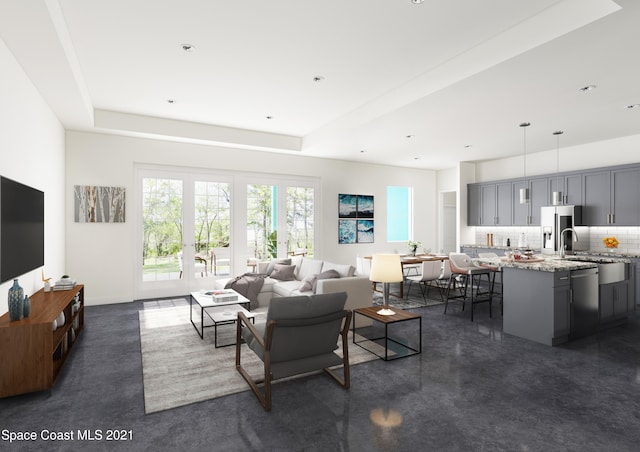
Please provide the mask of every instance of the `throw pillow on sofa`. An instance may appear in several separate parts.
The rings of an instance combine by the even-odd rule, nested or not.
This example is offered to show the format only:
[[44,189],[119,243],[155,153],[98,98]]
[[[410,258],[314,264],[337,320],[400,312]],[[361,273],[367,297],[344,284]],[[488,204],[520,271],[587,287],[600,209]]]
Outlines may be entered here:
[[269,263],[265,272],[266,276],[270,276],[274,269],[276,264],[290,265],[292,264],[291,259],[285,258],[281,258],[283,259],[272,259]]
[[329,279],[340,278],[340,275],[337,270],[331,269],[321,273],[316,276],[312,283],[312,289],[313,293],[316,293],[317,283],[318,280],[325,279]]
[[295,265],[275,264],[273,270],[270,275],[271,278],[282,281],[291,281],[295,280],[294,272],[295,270]]
[[312,290],[316,280],[317,276],[318,275],[312,275],[305,277],[302,281],[302,283],[299,289],[300,292],[307,292]]

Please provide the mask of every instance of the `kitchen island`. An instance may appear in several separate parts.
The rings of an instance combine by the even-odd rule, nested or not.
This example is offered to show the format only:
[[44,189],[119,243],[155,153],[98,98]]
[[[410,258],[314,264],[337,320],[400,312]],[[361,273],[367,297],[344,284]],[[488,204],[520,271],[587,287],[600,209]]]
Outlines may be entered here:
[[[575,256],[565,259],[549,257],[534,256],[534,259],[515,260],[511,261],[504,258],[478,259],[477,262],[500,267],[502,272],[503,322],[503,332],[548,345],[557,345],[572,339],[595,333],[599,327],[614,319],[603,316],[608,300],[606,296],[608,287],[607,281],[599,281],[599,270],[603,264],[615,260],[603,258],[597,259]],[[627,291],[630,277],[629,271],[625,270],[624,281],[619,281],[620,294],[627,294],[619,299],[624,300],[624,316],[620,310],[620,318],[625,317],[629,308]]]

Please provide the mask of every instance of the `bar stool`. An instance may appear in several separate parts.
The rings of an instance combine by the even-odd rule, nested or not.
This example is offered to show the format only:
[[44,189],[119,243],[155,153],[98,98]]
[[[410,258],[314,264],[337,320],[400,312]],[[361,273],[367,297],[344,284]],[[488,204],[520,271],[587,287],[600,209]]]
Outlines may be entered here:
[[[464,310],[466,302],[470,300],[471,306],[471,321],[473,321],[475,304],[488,302],[490,317],[492,317],[492,311],[491,307],[492,297],[491,269],[477,265],[471,260],[469,256],[463,253],[450,253],[449,258],[450,267],[452,272],[448,282],[444,313],[445,315],[450,300],[461,300],[463,304],[462,310]],[[451,287],[454,282],[459,282],[461,286],[459,295],[451,296]],[[487,290],[483,292],[481,288],[482,276],[486,276]]]
[[[500,297],[501,315],[503,312],[502,285],[502,271],[500,267],[496,265],[484,264],[479,264],[482,266],[491,269],[492,273],[491,290],[492,294],[496,295],[495,286],[496,278],[498,278],[499,293]],[[497,254],[492,252],[486,252],[482,253],[478,253],[478,258],[492,259],[496,259],[500,257]]]

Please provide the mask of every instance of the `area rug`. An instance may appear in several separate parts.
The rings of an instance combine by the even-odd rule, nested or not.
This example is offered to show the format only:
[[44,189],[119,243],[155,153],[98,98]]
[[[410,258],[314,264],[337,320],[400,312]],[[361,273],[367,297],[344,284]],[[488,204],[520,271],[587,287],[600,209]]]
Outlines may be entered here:
[[[145,410],[147,414],[190,404],[248,390],[249,386],[235,369],[235,346],[214,348],[214,328],[205,329],[204,340],[199,337],[189,318],[189,306],[176,307],[141,310],[139,316],[144,392]],[[257,376],[262,373],[262,362],[243,344],[242,363],[251,375]],[[350,335],[349,344],[349,356],[351,365],[378,359],[374,354],[352,343]],[[236,329],[235,325],[225,325],[218,328],[218,345],[233,342]]]

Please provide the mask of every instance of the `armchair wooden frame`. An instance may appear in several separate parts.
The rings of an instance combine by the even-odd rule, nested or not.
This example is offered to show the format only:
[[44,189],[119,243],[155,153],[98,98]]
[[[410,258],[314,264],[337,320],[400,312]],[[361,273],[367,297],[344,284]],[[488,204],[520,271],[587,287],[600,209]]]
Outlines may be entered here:
[[[322,370],[331,377],[341,386],[347,390],[350,386],[350,376],[348,346],[348,335],[353,313],[349,310],[343,310],[312,318],[285,320],[271,320],[266,326],[264,337],[250,320],[242,312],[238,313],[236,340],[236,369],[249,385],[266,412],[271,410],[271,384],[275,380],[289,376],[318,370]],[[338,335],[342,337],[342,353],[341,364],[343,369],[342,376],[330,368],[341,363],[332,363],[332,366],[313,369],[306,368],[300,371],[289,372],[285,375],[274,378],[272,371],[271,351],[274,344],[273,337],[277,328],[310,326],[335,321],[342,318],[344,320]],[[247,328],[254,337],[263,353],[264,377],[257,379],[252,378],[242,366],[241,360],[242,328]]]

